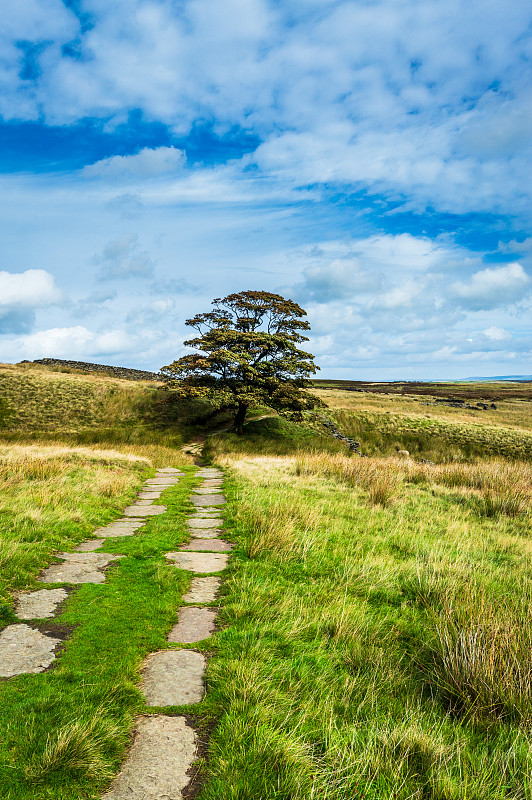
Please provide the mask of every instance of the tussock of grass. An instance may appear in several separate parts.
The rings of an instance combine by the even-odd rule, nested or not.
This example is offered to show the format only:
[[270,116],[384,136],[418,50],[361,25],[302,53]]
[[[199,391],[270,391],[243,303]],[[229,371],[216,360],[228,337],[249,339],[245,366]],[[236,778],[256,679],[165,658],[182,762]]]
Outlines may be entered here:
[[308,509],[291,506],[271,496],[265,508],[255,501],[252,494],[239,502],[236,519],[239,523],[245,525],[249,537],[246,546],[246,552],[249,558],[255,558],[266,553],[273,552],[282,559],[304,555],[314,541],[313,530],[319,525],[321,516],[318,509]]
[[80,773],[86,778],[95,779],[99,781],[111,778],[114,773],[112,755],[116,755],[121,734],[121,727],[109,714],[109,708],[89,708],[90,718],[76,717],[47,735],[44,747],[35,743],[39,752],[25,769],[25,777],[32,781],[40,783],[50,778],[52,773]]
[[297,458],[295,470],[297,475],[313,474],[331,477],[350,486],[363,488],[367,493],[368,501],[373,505],[385,506],[392,502],[398,495],[402,479],[402,473],[399,461],[399,468],[395,469],[390,460],[378,459],[361,459],[357,457],[348,457],[341,455],[316,454],[312,455],[301,455]]
[[530,612],[527,603],[516,610],[506,604],[502,606],[490,602],[482,592],[475,591],[444,601],[438,613],[429,615],[428,628],[433,634],[432,642],[427,651],[425,667],[428,682],[443,698],[453,712],[472,720],[483,720],[492,724],[501,719],[510,720],[529,726],[532,722],[532,626],[525,623]]

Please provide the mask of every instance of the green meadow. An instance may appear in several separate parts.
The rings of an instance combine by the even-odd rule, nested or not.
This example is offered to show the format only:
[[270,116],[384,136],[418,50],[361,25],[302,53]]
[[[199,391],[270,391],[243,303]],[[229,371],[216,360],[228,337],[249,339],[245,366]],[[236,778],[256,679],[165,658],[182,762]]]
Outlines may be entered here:
[[[186,713],[204,744],[193,787],[198,800],[411,800],[530,800],[532,796],[532,514],[532,400],[496,385],[497,410],[479,411],[429,405],[431,395],[347,392],[340,388],[316,388],[325,406],[298,423],[274,417],[249,422],[242,437],[224,431],[207,437],[203,459],[225,469],[227,538],[236,544],[223,584],[218,631],[199,647],[209,654],[205,700],[196,706],[169,708],[165,713]],[[148,522],[141,535],[110,541],[105,550],[125,556],[109,567],[105,584],[76,587],[55,619],[37,622],[64,640],[60,656],[49,671],[0,682],[0,796],[9,800],[83,800],[101,797],[125,757],[135,716],[148,712],[138,688],[144,655],[164,646],[191,575],[165,563],[164,554],[186,540],[184,521],[196,467],[180,446],[199,432],[224,425],[203,407],[176,405],[160,384],[138,384],[112,378],[6,365],[0,372],[0,500],[1,626],[16,622],[13,607],[15,592],[40,588],[35,578],[59,550],[69,550],[100,525],[115,519],[156,467],[179,466],[187,475],[162,495],[169,512]],[[362,459],[324,431],[323,417],[360,443]]]

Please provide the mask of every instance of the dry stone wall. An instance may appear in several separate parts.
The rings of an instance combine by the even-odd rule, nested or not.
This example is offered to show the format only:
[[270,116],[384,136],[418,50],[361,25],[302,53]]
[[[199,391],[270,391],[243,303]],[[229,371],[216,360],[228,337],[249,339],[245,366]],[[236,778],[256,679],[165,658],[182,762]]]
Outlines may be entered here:
[[152,372],[134,369],[71,360],[67,360],[51,358],[36,359],[32,362],[24,361],[20,363],[27,363],[42,364],[48,366],[63,368],[67,370],[73,369],[79,371],[90,373],[100,373],[105,372],[114,377],[136,381],[163,381],[165,380],[161,374]]

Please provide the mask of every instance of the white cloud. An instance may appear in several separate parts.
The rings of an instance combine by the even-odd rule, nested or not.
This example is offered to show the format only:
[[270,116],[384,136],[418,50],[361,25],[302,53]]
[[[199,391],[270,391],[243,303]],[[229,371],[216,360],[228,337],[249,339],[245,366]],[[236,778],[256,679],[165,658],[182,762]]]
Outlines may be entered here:
[[[261,170],[292,187],[321,181],[357,184],[399,198],[406,194],[413,208],[429,205],[455,213],[471,209],[525,208],[530,188],[523,182],[530,145],[529,104],[521,67],[529,58],[530,8],[519,0],[449,0],[445,3],[381,0],[371,3],[337,2],[307,3],[291,0],[281,4],[268,0],[187,0],[179,4],[146,0],[86,1],[82,7],[93,23],[81,32],[77,18],[58,0],[8,0],[4,44],[0,46],[0,60],[6,65],[0,111],[9,119],[35,119],[42,113],[47,122],[63,125],[91,116],[117,123],[139,108],[147,120],[158,120],[185,135],[199,122],[208,121],[219,135],[237,127],[258,134],[264,142],[255,156]],[[182,158],[170,148],[145,149],[135,156],[116,156],[86,168],[85,175],[131,179],[163,174],[181,168]],[[37,58],[41,74],[30,82],[20,77],[21,54],[15,43],[21,40],[47,44]],[[79,39],[79,55],[69,53],[68,44]]]
[[78,359],[89,356],[96,357],[107,355],[113,355],[134,350],[137,344],[135,339],[122,330],[114,330],[103,333],[95,333],[83,326],[72,326],[74,327],[54,328],[29,335],[21,337],[9,343],[10,350],[19,358],[35,359],[41,357],[50,357]]
[[531,281],[521,265],[517,262],[501,267],[487,268],[474,273],[468,282],[456,282],[451,287],[451,292],[457,300],[464,303],[471,309],[486,309],[495,308],[521,300],[530,287]]
[[31,269],[20,273],[12,273],[5,271],[0,271],[0,306],[8,306],[19,305],[33,307],[46,307],[61,301],[61,293],[55,284],[55,277],[43,269]]
[[94,258],[95,263],[101,265],[100,276],[105,280],[136,278],[147,278],[153,274],[153,263],[147,251],[141,251],[138,242],[138,235],[134,233],[122,235],[108,242],[101,253]]
[[482,334],[490,340],[497,342],[507,341],[512,339],[511,333],[503,328],[496,326],[491,326],[483,330]]
[[85,177],[109,179],[113,181],[120,179],[142,179],[155,177],[181,171],[186,163],[185,152],[174,147],[159,147],[157,148],[144,148],[134,155],[122,156],[118,155],[104,159],[83,168],[82,173]]
[[18,333],[30,331],[35,321],[35,310],[44,309],[59,304],[62,300],[62,294],[56,285],[54,276],[42,269],[35,270],[27,270],[21,273],[12,273],[5,271],[0,271],[0,333]]

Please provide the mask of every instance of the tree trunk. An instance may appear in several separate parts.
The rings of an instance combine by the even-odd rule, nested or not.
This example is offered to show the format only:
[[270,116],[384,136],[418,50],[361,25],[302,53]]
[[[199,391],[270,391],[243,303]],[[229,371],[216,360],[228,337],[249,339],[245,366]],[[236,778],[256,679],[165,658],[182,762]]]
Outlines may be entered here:
[[248,405],[245,403],[239,402],[237,411],[235,417],[233,427],[234,432],[239,435],[243,435],[243,426],[248,408]]

